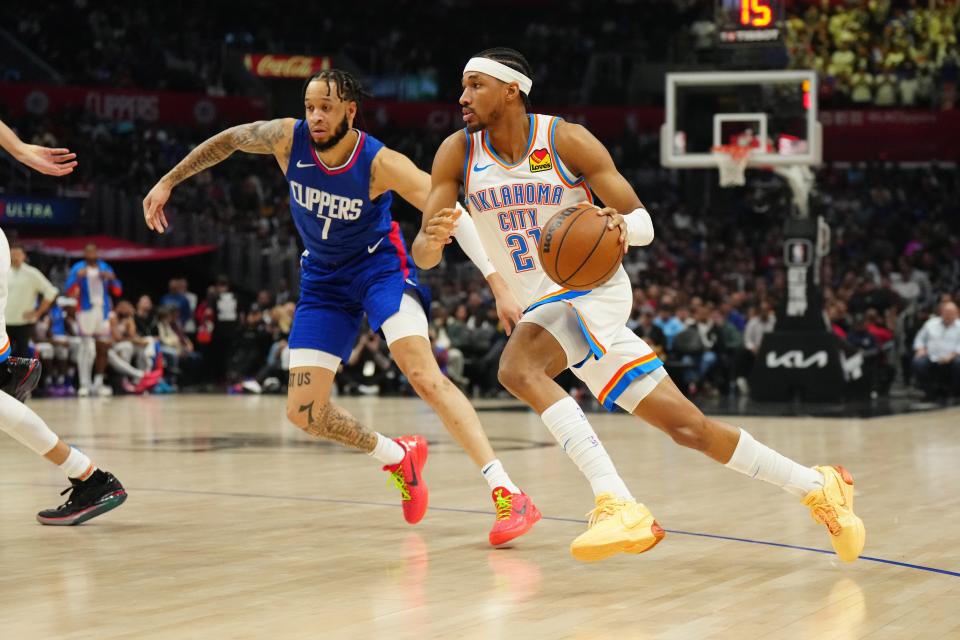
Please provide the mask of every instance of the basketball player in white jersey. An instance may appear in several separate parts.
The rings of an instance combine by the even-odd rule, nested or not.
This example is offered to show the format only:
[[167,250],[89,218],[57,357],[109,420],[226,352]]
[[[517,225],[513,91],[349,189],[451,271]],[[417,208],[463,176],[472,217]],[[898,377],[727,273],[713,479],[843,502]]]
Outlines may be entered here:
[[586,531],[571,543],[571,553],[581,561],[601,560],[618,552],[640,553],[654,547],[665,534],[647,508],[634,500],[579,406],[552,378],[570,367],[608,410],[617,405],[670,435],[676,443],[698,450],[731,469],[778,486],[802,500],[816,521],[827,526],[833,546],[842,561],[852,561],[861,554],[865,536],[862,522],[852,511],[853,479],[841,466],[804,467],[761,444],[745,431],[707,417],[678,391],[647,344],[625,327],[632,301],[630,282],[622,267],[606,284],[587,292],[565,290],[547,279],[539,263],[537,245],[541,228],[554,213],[592,198],[591,189],[606,206],[597,213],[609,217],[609,228],[619,227],[624,247],[650,245],[655,234],[650,216],[601,143],[583,127],[554,117],[527,114],[532,83],[529,63],[513,49],[490,49],[471,58],[463,70],[461,103],[466,129],[447,137],[436,154],[423,226],[412,246],[414,258],[420,268],[433,268],[441,258],[447,231],[459,215],[453,207],[461,186],[487,253],[525,311],[508,342],[500,363],[499,380],[509,391],[532,407],[590,482],[597,500]]
[[[126,500],[127,494],[118,480],[108,472],[98,469],[84,453],[66,444],[50,429],[40,417],[22,402],[39,381],[41,370],[39,359],[10,357],[10,345],[3,313],[6,306],[8,277],[11,269],[9,245],[5,234],[0,230],[0,429],[62,469],[71,482],[70,497],[58,508],[41,511],[37,516],[39,523],[51,525],[76,525],[115,508]],[[71,173],[77,164],[76,155],[64,148],[54,149],[24,143],[0,120],[0,145],[18,161],[46,175],[63,176]]]

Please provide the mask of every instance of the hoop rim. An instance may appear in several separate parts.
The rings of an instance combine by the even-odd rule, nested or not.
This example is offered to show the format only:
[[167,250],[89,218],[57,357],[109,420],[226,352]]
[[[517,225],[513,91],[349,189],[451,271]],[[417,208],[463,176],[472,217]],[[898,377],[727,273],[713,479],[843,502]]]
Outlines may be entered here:
[[759,149],[759,147],[748,146],[732,144],[725,144],[711,147],[711,152],[715,155],[727,155],[735,162],[743,161],[750,156],[752,152]]

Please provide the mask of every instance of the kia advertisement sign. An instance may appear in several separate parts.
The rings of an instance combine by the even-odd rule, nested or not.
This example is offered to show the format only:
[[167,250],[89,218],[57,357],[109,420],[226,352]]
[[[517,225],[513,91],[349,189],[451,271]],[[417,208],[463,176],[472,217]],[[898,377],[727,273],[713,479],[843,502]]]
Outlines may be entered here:
[[0,196],[0,225],[71,225],[77,222],[80,212],[80,201],[63,198],[41,198],[6,196]]
[[244,59],[244,65],[250,73],[259,77],[276,78],[295,78],[304,79],[310,77],[323,70],[331,68],[332,64],[331,58],[326,56],[322,57],[299,55],[249,54],[245,54]]

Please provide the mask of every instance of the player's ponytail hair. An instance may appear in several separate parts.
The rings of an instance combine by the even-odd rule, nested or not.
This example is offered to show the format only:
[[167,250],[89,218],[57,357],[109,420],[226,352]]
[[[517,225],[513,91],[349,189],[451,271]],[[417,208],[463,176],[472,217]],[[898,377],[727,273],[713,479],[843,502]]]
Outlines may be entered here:
[[[533,75],[532,69],[526,58],[518,51],[514,49],[506,47],[495,47],[480,52],[471,57],[476,57],[487,58],[496,61],[522,73],[532,79]],[[521,91],[521,94],[525,108],[529,110],[532,106],[528,95]]]

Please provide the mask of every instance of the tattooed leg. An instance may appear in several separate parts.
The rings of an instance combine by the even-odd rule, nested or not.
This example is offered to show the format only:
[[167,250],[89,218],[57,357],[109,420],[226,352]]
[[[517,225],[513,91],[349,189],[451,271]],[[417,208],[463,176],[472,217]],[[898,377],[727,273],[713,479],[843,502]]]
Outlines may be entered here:
[[312,401],[300,407],[299,412],[306,414],[306,425],[302,427],[305,432],[314,436],[331,440],[350,447],[359,449],[368,453],[373,451],[377,442],[376,434],[367,430],[351,415],[341,408],[328,402],[315,407],[315,403]]
[[377,443],[377,434],[363,427],[357,420],[343,409],[328,402],[334,377],[333,371],[319,367],[303,367],[290,371],[287,404],[287,417],[295,425],[310,435],[334,441],[349,447],[358,449],[368,453],[373,451]]

